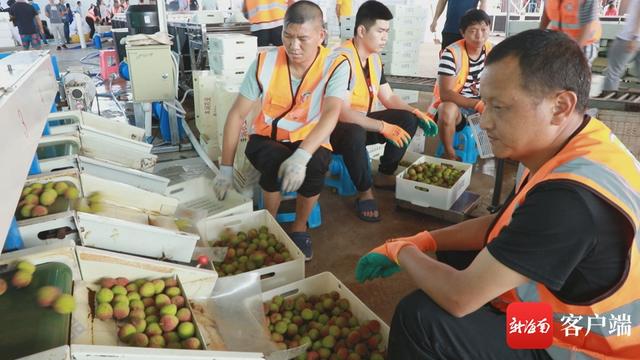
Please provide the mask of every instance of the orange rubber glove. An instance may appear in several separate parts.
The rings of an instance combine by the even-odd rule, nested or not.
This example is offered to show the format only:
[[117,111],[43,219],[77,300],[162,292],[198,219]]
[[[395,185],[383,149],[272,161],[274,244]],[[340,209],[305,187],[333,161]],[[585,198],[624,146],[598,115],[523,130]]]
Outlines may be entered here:
[[427,230],[412,236],[393,239],[388,240],[388,241],[372,250],[364,256],[360,258],[356,267],[356,279],[361,283],[367,280],[371,280],[378,277],[387,277],[399,271],[398,255],[400,250],[405,247],[410,246],[416,247],[422,252],[437,250],[437,244],[431,234]]
[[394,145],[399,148],[402,148],[408,145],[411,140],[411,136],[403,129],[399,126],[388,123],[384,121],[381,121],[382,125],[380,132],[382,135]]
[[475,104],[474,109],[477,112],[481,114],[484,112],[485,107],[485,103],[481,100]]

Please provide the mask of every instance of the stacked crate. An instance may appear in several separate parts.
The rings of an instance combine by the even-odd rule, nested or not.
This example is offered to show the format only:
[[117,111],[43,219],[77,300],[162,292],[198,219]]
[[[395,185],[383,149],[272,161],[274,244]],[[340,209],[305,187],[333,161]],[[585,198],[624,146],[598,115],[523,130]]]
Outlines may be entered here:
[[404,76],[418,76],[418,59],[420,46],[424,38],[427,25],[423,17],[426,13],[426,9],[417,5],[409,5],[395,4],[389,6],[394,17],[392,22],[387,44],[381,55],[384,66],[385,74]]
[[8,12],[0,12],[0,48],[14,47],[15,44],[12,32],[13,25],[10,21],[10,17]]

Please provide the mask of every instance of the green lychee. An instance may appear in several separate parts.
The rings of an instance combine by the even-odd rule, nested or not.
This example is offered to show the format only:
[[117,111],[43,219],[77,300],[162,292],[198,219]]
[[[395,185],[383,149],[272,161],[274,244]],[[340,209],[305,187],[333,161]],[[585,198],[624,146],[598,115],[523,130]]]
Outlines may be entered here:
[[42,205],[48,206],[54,203],[58,195],[58,194],[55,190],[51,189],[46,189],[48,190],[44,190],[40,196],[39,200]]
[[116,319],[120,320],[125,318],[129,315],[130,311],[130,309],[128,303],[122,302],[117,302],[113,307],[113,314]]
[[150,297],[154,295],[155,293],[155,289],[154,285],[150,282],[146,282],[140,287],[139,288],[139,294],[143,297]]
[[176,305],[172,304],[170,304],[162,307],[159,314],[162,316],[163,315],[174,315],[177,313],[177,309]]
[[108,303],[101,303],[97,306],[96,311],[96,317],[97,317],[101,320],[107,320],[112,318],[113,316],[113,310],[112,306]]
[[16,272],[12,278],[12,285],[17,288],[22,288],[26,287],[31,283],[32,279],[32,274],[29,272],[22,270],[20,270]]
[[181,291],[179,287],[177,287],[173,286],[175,287],[170,287],[165,290],[165,292],[169,297],[173,297],[179,295],[181,295]]
[[39,217],[44,216],[48,214],[48,210],[45,206],[41,205],[35,205],[31,211],[31,217]]
[[163,279],[156,279],[152,281],[152,283],[154,286],[155,290],[155,294],[161,294],[165,287],[165,283]]
[[177,332],[180,338],[185,339],[186,339],[193,336],[195,332],[195,328],[193,323],[191,322],[183,322],[178,325]]
[[136,333],[136,329],[133,324],[127,323],[120,327],[118,333],[118,337],[121,341],[126,342],[128,342],[129,338],[134,334]]
[[24,260],[20,261],[16,264],[16,269],[20,271],[24,271],[30,273],[28,274],[32,274],[35,272],[36,268],[34,264],[28,261]]
[[37,296],[37,300],[38,304],[42,307],[48,307],[52,305],[61,294],[61,290],[54,286],[45,286],[38,289]]
[[190,349],[199,349],[200,347],[200,340],[194,337],[190,337],[182,341],[182,344],[183,348]]
[[114,296],[113,292],[110,289],[106,288],[102,288],[97,292],[96,297],[96,299],[98,303],[109,303],[113,300]]
[[69,185],[67,183],[63,182],[56,182],[53,188],[57,193],[58,195],[62,195],[69,189]]
[[75,308],[75,300],[73,296],[69,294],[61,294],[56,300],[53,305],[54,311],[60,314],[68,314],[72,312]]
[[160,335],[154,335],[149,338],[149,345],[147,345],[151,348],[163,348],[166,346],[165,339]]
[[135,333],[129,337],[129,342],[132,346],[141,347],[147,347],[149,343],[149,340],[147,336],[143,333]]
[[179,323],[179,319],[174,315],[164,315],[160,318],[159,323],[163,331],[167,332],[172,331],[177,327]]

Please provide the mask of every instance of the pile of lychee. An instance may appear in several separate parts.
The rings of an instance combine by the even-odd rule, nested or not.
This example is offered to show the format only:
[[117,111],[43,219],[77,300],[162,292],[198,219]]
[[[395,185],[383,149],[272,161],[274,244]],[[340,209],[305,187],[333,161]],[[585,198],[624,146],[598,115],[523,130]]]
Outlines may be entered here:
[[20,219],[24,219],[43,216],[49,214],[49,206],[55,203],[57,199],[62,198],[69,200],[74,200],[78,198],[79,194],[79,190],[72,183],[64,181],[53,181],[45,183],[34,183],[23,188],[17,210]]
[[[71,294],[63,294],[61,290],[54,286],[44,286],[39,288],[36,295],[38,304],[43,307],[51,307],[56,312],[60,314],[70,314],[75,308],[75,300]],[[16,271],[11,279],[11,283],[15,289],[19,289],[26,288],[31,284],[33,276],[36,270],[35,265],[27,261],[23,260],[16,264]],[[3,295],[8,289],[6,281],[0,278],[0,295]]]
[[278,240],[274,234],[269,232],[268,226],[262,226],[258,229],[253,228],[247,231],[240,231],[235,233],[230,229],[226,229],[220,234],[218,240],[212,241],[212,246],[217,247],[227,247],[226,256],[222,262],[214,262],[214,267],[220,277],[239,274],[245,272],[254,270],[292,260],[291,255],[284,244]]
[[351,313],[349,301],[334,291],[319,296],[302,294],[290,297],[275,296],[272,300],[265,303],[264,307],[272,340],[282,350],[308,344],[307,352],[299,356],[298,359],[314,360],[319,359],[343,359],[356,360],[360,359],[381,360],[385,358],[385,348],[380,330],[381,324],[376,320],[361,322]]
[[95,310],[95,317],[102,320],[116,319],[119,325],[118,336],[121,341],[131,346],[159,348],[188,349],[202,349],[202,343],[196,336],[196,330],[192,315],[176,279],[172,278],[150,280],[140,279],[131,282],[122,276],[117,278],[103,278],[100,283],[101,287],[95,294],[96,305]]

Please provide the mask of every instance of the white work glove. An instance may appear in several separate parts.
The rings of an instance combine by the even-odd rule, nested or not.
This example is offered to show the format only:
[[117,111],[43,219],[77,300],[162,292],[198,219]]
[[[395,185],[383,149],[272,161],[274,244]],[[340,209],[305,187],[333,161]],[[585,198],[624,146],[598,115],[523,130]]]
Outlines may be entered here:
[[232,186],[233,180],[233,166],[220,165],[219,174],[215,178],[213,184],[213,188],[217,198],[221,201],[225,199],[227,193]]
[[278,173],[278,178],[282,180],[281,188],[283,192],[290,192],[297,191],[303,184],[306,174],[306,166],[312,157],[313,156],[303,149],[299,148],[281,164]]

